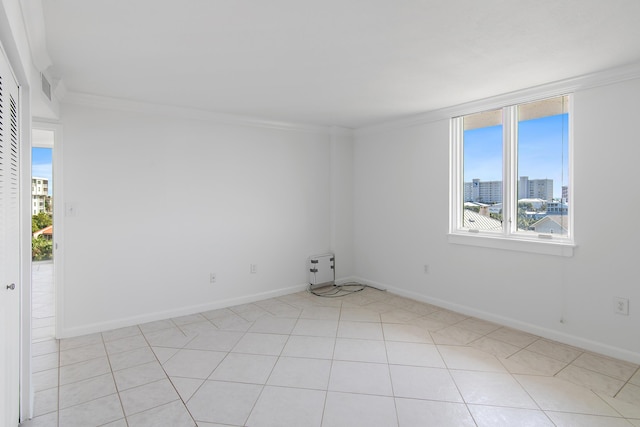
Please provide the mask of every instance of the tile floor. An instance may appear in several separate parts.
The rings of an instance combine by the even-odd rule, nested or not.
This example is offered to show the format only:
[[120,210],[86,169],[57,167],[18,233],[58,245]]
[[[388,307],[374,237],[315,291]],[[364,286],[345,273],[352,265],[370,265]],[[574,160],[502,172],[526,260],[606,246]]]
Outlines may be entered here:
[[273,299],[59,341],[34,333],[33,356],[36,417],[23,426],[110,426],[114,427],[163,426],[255,426],[346,426],[351,427],[434,426],[640,426],[640,373],[637,365],[601,356],[488,322],[376,290],[369,289],[341,298],[322,298],[303,292]]

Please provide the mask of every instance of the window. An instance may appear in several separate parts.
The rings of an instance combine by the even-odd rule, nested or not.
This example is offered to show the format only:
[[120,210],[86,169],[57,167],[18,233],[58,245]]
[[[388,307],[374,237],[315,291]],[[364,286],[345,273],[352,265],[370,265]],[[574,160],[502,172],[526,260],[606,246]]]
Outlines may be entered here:
[[450,242],[563,255],[571,255],[573,246],[570,169],[571,118],[570,113],[571,95],[555,97],[457,117],[451,119],[451,177]]

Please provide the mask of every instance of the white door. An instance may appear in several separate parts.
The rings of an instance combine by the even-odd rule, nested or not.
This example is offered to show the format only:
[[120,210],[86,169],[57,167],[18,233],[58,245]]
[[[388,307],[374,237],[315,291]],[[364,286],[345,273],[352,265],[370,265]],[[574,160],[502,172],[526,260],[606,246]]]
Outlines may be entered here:
[[0,425],[12,427],[17,426],[19,421],[19,408],[20,328],[19,324],[20,306],[20,248],[19,169],[19,142],[18,87],[2,50],[0,48]]

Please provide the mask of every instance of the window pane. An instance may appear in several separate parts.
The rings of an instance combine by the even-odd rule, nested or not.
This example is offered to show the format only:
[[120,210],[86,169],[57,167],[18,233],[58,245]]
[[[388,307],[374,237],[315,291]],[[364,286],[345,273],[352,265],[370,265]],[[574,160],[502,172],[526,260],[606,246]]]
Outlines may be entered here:
[[462,218],[464,228],[484,230],[502,230],[502,203],[503,137],[502,110],[494,110],[470,115],[464,117],[463,150],[463,158],[464,206]]
[[569,189],[568,172],[568,96],[562,96],[518,106],[518,203],[518,216],[517,229],[524,232],[552,234],[567,236],[569,227],[568,220]]

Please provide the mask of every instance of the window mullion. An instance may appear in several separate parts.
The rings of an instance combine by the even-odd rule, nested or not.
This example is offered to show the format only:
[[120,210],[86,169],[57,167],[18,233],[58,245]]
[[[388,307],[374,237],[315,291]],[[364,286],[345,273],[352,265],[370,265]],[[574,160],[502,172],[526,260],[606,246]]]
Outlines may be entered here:
[[503,216],[504,220],[503,227],[504,234],[511,235],[517,230],[517,181],[517,173],[517,106],[503,107]]

